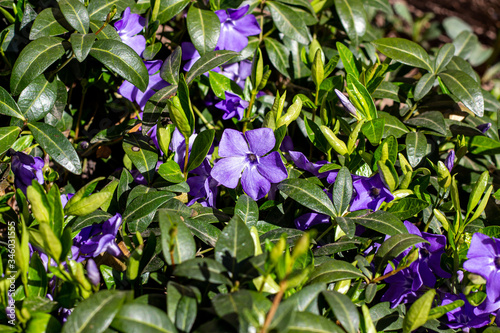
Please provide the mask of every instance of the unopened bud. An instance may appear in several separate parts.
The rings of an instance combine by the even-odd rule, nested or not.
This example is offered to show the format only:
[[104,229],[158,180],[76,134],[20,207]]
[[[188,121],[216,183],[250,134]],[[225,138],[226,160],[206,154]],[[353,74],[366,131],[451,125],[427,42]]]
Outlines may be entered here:
[[345,95],[337,89],[334,90],[334,91],[341,102],[344,108],[356,118],[358,119],[358,115],[355,107]]

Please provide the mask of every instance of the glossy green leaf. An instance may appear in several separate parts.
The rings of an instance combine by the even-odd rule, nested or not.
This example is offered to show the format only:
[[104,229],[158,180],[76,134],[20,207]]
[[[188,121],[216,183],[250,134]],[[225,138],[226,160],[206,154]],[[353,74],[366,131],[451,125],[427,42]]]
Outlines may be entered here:
[[378,39],[372,42],[381,53],[397,61],[407,65],[425,69],[431,72],[434,70],[429,56],[425,50],[419,45],[409,40],[401,38],[381,38],[383,39]]
[[142,132],[145,136],[153,126],[157,124],[157,122],[160,117],[161,113],[167,105],[167,100],[171,98],[177,92],[178,86],[176,85],[170,85],[163,88],[156,92],[149,100],[146,104],[143,114],[142,122],[143,124]]
[[213,11],[206,10],[201,8],[197,5],[193,4],[188,11],[186,19],[188,32],[192,42],[201,55],[214,50],[217,44],[219,38],[221,25],[219,18]]
[[309,278],[308,283],[309,285],[317,283],[330,283],[338,281],[346,280],[351,279],[362,278],[365,276],[358,269],[351,264],[347,262],[339,260],[333,260],[333,259],[319,265],[315,267]]
[[239,54],[233,51],[223,50],[221,51],[212,51],[205,54],[198,59],[188,72],[186,76],[186,81],[188,84],[197,77],[223,64],[237,56]]
[[434,299],[436,295],[436,289],[430,289],[423,295],[412,304],[407,313],[403,322],[403,333],[409,333],[415,330],[427,322],[429,313]]
[[117,13],[121,13],[123,11],[128,7],[132,7],[135,3],[131,0],[90,0],[87,9],[90,20],[102,21],[106,20],[108,14],[113,8],[115,5],[117,9]]
[[258,221],[259,213],[258,206],[256,202],[251,198],[245,194],[239,197],[236,203],[235,210],[235,215],[239,216],[245,224],[251,223],[255,223]]
[[[97,39],[110,39],[118,41],[122,41],[117,31],[111,25],[107,25],[96,35]],[[102,27],[103,23],[99,21],[91,20],[89,24],[92,31],[92,32],[96,33]]]
[[309,34],[308,29],[301,17],[294,11],[287,6],[278,2],[270,1],[266,3],[267,7],[271,13],[272,18],[274,23],[280,32],[281,32],[286,36],[302,44],[309,44],[310,39],[311,39]]
[[278,185],[278,189],[302,205],[316,212],[332,216],[337,216],[336,212],[332,202],[327,195],[321,188],[305,179],[288,179],[283,181]]
[[372,97],[367,90],[352,74],[348,74],[347,77],[347,87],[346,87],[350,100],[356,108],[361,114],[362,118],[367,120],[376,119],[377,117],[377,110]]
[[359,217],[345,217],[345,219],[351,219],[357,224],[361,225],[365,227],[379,232],[383,234],[392,236],[399,234],[406,234],[407,230],[403,223],[394,215],[385,211],[380,210],[373,213]]
[[362,125],[361,130],[362,132],[372,145],[376,145],[380,144],[380,142],[384,133],[385,123],[385,119],[383,118],[376,118],[378,119],[373,119],[366,122]]
[[184,221],[187,227],[191,230],[192,234],[211,247],[215,247],[217,240],[220,236],[220,229],[209,223],[205,221],[197,219],[185,218]]
[[426,73],[418,81],[414,91],[414,97],[417,102],[427,95],[432,88],[434,84],[436,81],[436,76],[432,73]]
[[34,123],[29,123],[28,126],[32,133],[35,139],[40,145],[54,160],[56,162],[69,171],[75,174],[81,174],[82,170],[79,158],[75,150],[72,145],[64,135],[57,129],[47,124],[38,122]]
[[[35,312],[36,313],[31,313],[31,317],[28,322],[26,328],[24,332],[28,333],[53,332],[61,332],[61,323],[53,316],[47,313]],[[8,329],[4,331],[4,328],[0,327],[1,331],[6,333],[10,332]],[[15,330],[11,332],[17,332],[19,331]],[[23,306],[24,309],[24,303]]]
[[104,332],[112,322],[115,315],[119,312],[122,305],[129,296],[129,292],[114,290],[104,290],[92,295],[87,299],[83,301],[77,306],[69,317],[63,328],[62,333],[89,333]]
[[163,333],[173,333],[177,331],[165,312],[151,305],[134,303],[130,303],[122,306],[119,312],[114,317],[110,327],[121,332],[140,332]]
[[65,210],[66,215],[81,216],[85,216],[97,210],[101,205],[112,197],[114,193],[104,192],[100,192],[91,195],[80,200],[69,207],[69,209]]
[[453,44],[448,43],[442,46],[437,53],[435,60],[434,67],[434,73],[438,73],[444,70],[453,57],[455,52],[455,48]]
[[289,69],[289,57],[290,51],[282,44],[276,40],[272,38],[265,38],[264,41],[269,58],[274,67],[281,73],[289,78],[288,67]]
[[177,85],[179,81],[179,73],[182,57],[182,50],[179,45],[165,60],[160,70],[160,77],[166,81],[173,85]]
[[367,16],[363,6],[363,2],[360,0],[334,0],[335,6],[336,11],[349,38],[355,45],[358,45],[365,34],[367,26]]
[[20,127],[14,126],[11,126],[7,127],[1,127],[0,130],[0,156],[10,148],[12,147],[18,136],[21,131]]
[[18,99],[18,107],[30,122],[34,122],[43,118],[51,111],[55,104],[58,92],[58,81],[54,80],[51,82],[47,81],[44,75],[40,75],[25,88],[21,93]]
[[321,293],[329,305],[333,313],[344,329],[349,333],[357,333],[359,328],[360,322],[359,314],[357,309],[349,297],[338,292],[333,290],[328,290]]
[[28,288],[30,297],[36,296],[45,297],[47,293],[48,280],[46,271],[42,261],[38,253],[34,251],[32,256],[31,256],[28,273]]
[[423,127],[443,135],[446,135],[447,131],[447,128],[444,117],[442,113],[438,111],[429,111],[431,112],[426,112],[416,117],[410,119],[405,123],[412,126]]
[[456,70],[449,70],[439,73],[439,75],[446,87],[454,95],[468,108],[475,114],[480,117],[482,117],[484,113],[484,99],[479,84],[467,74],[464,72]]
[[465,59],[469,57],[477,45],[478,43],[478,37],[474,33],[470,31],[464,30],[453,40],[453,44],[455,48],[455,56]]
[[109,39],[96,40],[90,51],[90,55],[98,60],[107,67],[121,76],[138,88],[140,91],[145,91],[148,85],[149,79],[149,75],[145,66],[142,60],[132,48],[121,42]]
[[401,253],[410,247],[416,244],[426,242],[424,239],[419,236],[411,234],[405,233],[401,233],[392,236],[381,245],[376,254],[374,260],[377,268],[377,272],[381,272],[386,266],[389,261],[394,259]]
[[482,136],[478,135],[471,138],[469,142],[469,150],[472,154],[479,155],[500,154],[500,142],[486,136]]
[[150,192],[134,199],[126,208],[123,214],[123,223],[128,225],[130,232],[134,232],[138,231],[141,232],[145,231],[152,220],[158,208],[168,200],[175,196],[174,192],[164,191],[159,191],[155,192]]
[[86,8],[83,3],[78,0],[59,0],[58,2],[60,10],[68,23],[75,29],[82,34],[86,34],[89,29],[89,15]]
[[227,276],[227,271],[225,267],[220,263],[210,258],[198,258],[200,257],[183,262],[176,266],[173,275],[176,276],[184,277],[204,282],[208,282],[216,284],[224,284],[229,286],[233,285],[231,281]]
[[406,141],[405,141],[408,160],[411,166],[414,168],[420,163],[426,154],[427,150],[427,140],[425,135],[421,132],[411,132],[406,135]]
[[182,11],[190,2],[189,0],[168,0],[164,1],[161,1],[159,10],[157,18],[161,24],[163,24],[170,20]]
[[301,333],[305,332],[318,333],[324,333],[328,332],[333,333],[341,333],[345,331],[343,330],[332,321],[320,315],[315,314],[307,312],[297,312],[290,323],[287,328],[287,333]]
[[167,285],[167,313],[170,320],[182,331],[189,332],[197,314],[197,301],[200,296],[197,292],[196,288],[192,288],[172,281],[169,281]]
[[184,181],[185,179],[184,175],[181,170],[179,165],[174,160],[170,160],[160,165],[158,172],[159,175],[166,180],[172,183],[180,183]]
[[81,216],[70,222],[70,226],[73,232],[78,231],[86,227],[91,225],[100,223],[105,221],[112,217],[112,215],[106,212],[99,210],[97,210],[85,216]]
[[93,45],[96,38],[96,35],[93,33],[83,35],[81,34],[75,33],[71,35],[70,40],[74,54],[78,61],[81,62],[85,60],[89,53],[91,48]]
[[388,211],[399,218],[399,219],[404,220],[412,217],[424,209],[429,206],[429,203],[420,199],[411,197],[405,197],[400,200],[394,205]]
[[358,248],[363,242],[363,238],[359,237],[353,237],[351,238],[347,236],[343,236],[334,243],[324,245],[318,248],[313,250],[314,256],[326,256],[345,251]]
[[476,207],[484,193],[487,187],[489,179],[489,173],[488,171],[484,171],[474,185],[474,186],[470,194],[469,200],[467,206],[467,216],[471,213],[474,208]]
[[215,131],[212,129],[203,131],[197,135],[193,143],[191,150],[187,167],[187,171],[190,171],[196,168],[202,164],[204,159],[207,157],[207,154],[211,147],[215,136]]
[[55,36],[63,34],[68,32],[69,25],[58,8],[46,8],[39,13],[34,21],[30,31],[30,40],[34,40],[38,39],[42,37]]
[[[350,173],[348,168],[342,167],[338,172],[337,177],[334,183],[332,195],[333,195],[333,205],[337,216],[342,216],[347,209],[351,201],[353,190],[352,181],[352,177]],[[346,233],[348,232],[342,228]]]
[[480,83],[481,80],[479,76],[474,70],[469,62],[460,57],[454,56],[449,63],[446,68],[448,70],[455,70],[462,71],[469,75],[471,77],[477,82]]
[[25,118],[19,107],[15,101],[7,91],[2,87],[0,87],[0,114],[2,114],[20,119],[25,120]]
[[161,241],[164,258],[169,265],[179,264],[195,257],[196,253],[196,246],[191,232],[181,219],[181,217],[169,211],[161,210],[159,212],[159,221],[161,233]]
[[30,43],[22,50],[13,67],[10,83],[11,91],[13,95],[17,95],[37,77],[64,54],[64,48],[62,44],[63,39],[56,37],[42,37]]
[[336,44],[339,55],[343,65],[346,72],[346,74],[352,74],[355,78],[359,78],[358,64],[353,54],[346,46],[339,42],[336,43]]
[[[326,153],[327,152],[332,149],[331,148],[331,147],[325,136],[318,125],[314,122],[305,118],[304,117],[304,122],[306,130],[308,136],[310,141],[312,142],[315,147]],[[302,118],[298,118],[297,120],[301,119]]]
[[223,264],[226,268],[232,272],[236,272],[236,267],[238,263],[247,258],[254,255],[254,243],[248,227],[238,215],[234,216],[223,230],[217,241],[215,248],[215,260]]
[[243,92],[236,82],[235,82],[224,75],[213,71],[209,71],[209,77],[210,85],[214,93],[217,97],[221,99],[225,99],[225,92],[231,92],[239,96],[243,96]]
[[373,91],[372,97],[377,99],[386,98],[399,102],[402,100],[401,96],[399,95],[400,87],[397,85],[391,82],[387,81],[382,81],[381,83],[374,92]]
[[154,175],[156,166],[158,159],[158,154],[155,147],[150,142],[149,137],[143,136],[138,133],[132,133],[126,135],[123,142],[123,149],[134,165],[144,176],[149,183],[151,183]]

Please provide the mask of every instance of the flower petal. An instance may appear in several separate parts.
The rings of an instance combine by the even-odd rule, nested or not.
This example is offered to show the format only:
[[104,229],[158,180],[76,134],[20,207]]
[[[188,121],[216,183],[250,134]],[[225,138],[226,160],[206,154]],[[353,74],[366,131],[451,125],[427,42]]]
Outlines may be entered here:
[[216,162],[211,172],[211,176],[217,181],[223,185],[229,188],[236,188],[242,171],[246,166],[245,157],[241,156],[237,156],[233,157],[228,157],[220,160]]
[[[238,156],[245,156],[251,152],[248,147],[247,141],[245,140],[245,136],[240,132],[236,130],[230,129],[226,129],[223,134],[220,141],[219,148],[219,156],[223,157]],[[269,129],[271,132],[273,131]]]
[[247,139],[249,147],[250,147],[250,151],[258,156],[262,156],[273,149],[276,143],[275,138],[273,131],[269,128],[260,128],[244,132]]
[[288,174],[286,168],[283,163],[283,162],[279,153],[275,151],[268,155],[263,157],[260,157],[259,162],[257,165],[257,169],[260,173],[263,176],[272,183],[276,183],[280,182],[288,177]]
[[269,181],[261,175],[255,167],[248,167],[244,169],[242,177],[242,187],[245,193],[249,195],[252,199],[256,201],[262,198],[269,192],[271,185]]
[[261,33],[261,28],[258,23],[254,15],[248,15],[237,21],[239,22],[234,26],[235,30],[239,31],[242,35],[247,36],[257,35]]

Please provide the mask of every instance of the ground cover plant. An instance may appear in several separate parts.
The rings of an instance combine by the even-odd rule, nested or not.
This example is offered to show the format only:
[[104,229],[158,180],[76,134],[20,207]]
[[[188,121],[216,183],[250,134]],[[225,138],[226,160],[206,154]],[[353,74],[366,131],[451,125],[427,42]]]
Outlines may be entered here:
[[[500,319],[500,222],[495,179],[500,158],[498,82],[494,80],[497,49],[483,46],[467,24],[453,17],[454,24],[429,23],[429,16],[414,20],[402,3],[392,6],[387,0],[209,0],[62,0],[0,1],[0,11],[5,28],[0,33],[0,332],[280,332],[455,332],[462,331],[499,332]],[[482,64],[488,68],[482,77],[473,69]],[[435,40],[444,35],[450,43]]]

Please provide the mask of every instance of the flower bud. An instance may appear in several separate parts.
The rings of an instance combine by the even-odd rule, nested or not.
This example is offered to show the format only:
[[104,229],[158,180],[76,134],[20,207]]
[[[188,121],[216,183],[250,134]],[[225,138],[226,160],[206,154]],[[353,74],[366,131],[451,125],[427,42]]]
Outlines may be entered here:
[[297,119],[299,116],[301,112],[302,108],[302,101],[299,96],[298,98],[297,96],[293,99],[295,99],[294,103],[289,107],[287,111],[283,116],[279,118],[276,124],[276,128],[279,128],[284,125],[287,126],[293,121]]
[[357,119],[359,119],[358,116],[356,109],[349,99],[341,92],[337,89],[334,90],[334,91],[345,109],[350,113]]
[[450,150],[446,158],[445,163],[446,166],[450,172],[451,172],[454,166],[455,156],[455,152],[454,150]]
[[348,150],[346,145],[343,141],[339,139],[329,127],[322,125],[319,127],[330,145],[337,153],[341,155],[345,155],[348,154]]

